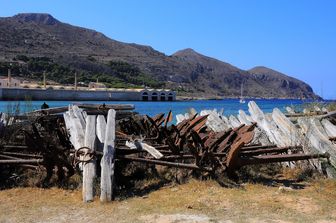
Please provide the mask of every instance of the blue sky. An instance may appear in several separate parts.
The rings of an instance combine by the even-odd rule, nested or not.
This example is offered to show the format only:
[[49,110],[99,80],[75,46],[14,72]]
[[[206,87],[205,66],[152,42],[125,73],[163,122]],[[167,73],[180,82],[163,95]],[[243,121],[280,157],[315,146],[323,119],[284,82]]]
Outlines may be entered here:
[[56,0],[52,1],[42,0],[0,0],[0,17],[10,16],[22,12],[45,12],[64,22],[93,29],[102,32],[110,38],[125,42],[137,43],[151,46],[155,49],[169,55],[180,49],[192,48],[201,53],[224,61],[243,69],[248,69],[261,64],[302,80],[311,85],[316,93],[323,94],[324,98],[336,99],[336,0],[229,0],[171,0],[167,1],[153,0],[105,0],[86,1],[82,0]]

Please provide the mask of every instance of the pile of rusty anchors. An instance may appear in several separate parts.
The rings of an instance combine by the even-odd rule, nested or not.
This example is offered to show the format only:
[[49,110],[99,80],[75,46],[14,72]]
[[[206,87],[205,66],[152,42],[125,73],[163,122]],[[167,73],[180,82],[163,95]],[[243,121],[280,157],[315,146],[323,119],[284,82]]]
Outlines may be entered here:
[[158,158],[146,156],[120,155],[117,147],[117,159],[122,160],[168,166],[207,171],[214,171],[219,169],[229,172],[233,172],[243,166],[250,165],[279,162],[285,162],[312,159],[325,158],[329,158],[329,154],[304,154],[300,153],[302,148],[298,146],[278,148],[272,145],[267,146],[255,145],[246,146],[252,141],[254,134],[255,122],[251,125],[244,125],[222,132],[215,133],[206,128],[207,116],[199,116],[196,114],[192,117],[183,121],[177,125],[168,126],[168,123],[171,119],[172,114],[169,112],[166,118],[161,114],[151,117],[147,116],[143,118],[132,119],[131,123],[136,123],[136,126],[128,125],[126,129],[121,128],[121,134],[126,135],[130,130],[134,133],[138,133],[142,135],[142,140],[150,145],[163,155]]

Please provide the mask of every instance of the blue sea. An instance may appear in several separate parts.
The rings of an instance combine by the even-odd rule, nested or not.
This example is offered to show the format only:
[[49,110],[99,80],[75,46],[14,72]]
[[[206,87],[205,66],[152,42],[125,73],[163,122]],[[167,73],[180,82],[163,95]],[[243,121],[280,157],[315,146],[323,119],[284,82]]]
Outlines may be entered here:
[[[171,109],[175,118],[175,114],[185,114],[191,107],[199,111],[205,109],[215,109],[219,110],[224,109],[224,115],[238,114],[238,110],[241,109],[248,112],[248,99],[245,104],[239,103],[239,99],[224,99],[222,100],[201,100],[185,101],[161,102],[121,101],[50,101],[45,102],[51,107],[57,107],[66,106],[70,104],[90,103],[95,104],[135,104],[135,111],[141,114],[146,114],[152,116],[161,113],[168,113]],[[312,102],[305,100],[273,99],[256,99],[255,101],[264,112],[271,112],[276,107],[283,111],[286,106],[293,106],[299,110],[301,110],[305,103]],[[40,108],[44,101],[0,101],[0,112],[21,113],[32,111]]]

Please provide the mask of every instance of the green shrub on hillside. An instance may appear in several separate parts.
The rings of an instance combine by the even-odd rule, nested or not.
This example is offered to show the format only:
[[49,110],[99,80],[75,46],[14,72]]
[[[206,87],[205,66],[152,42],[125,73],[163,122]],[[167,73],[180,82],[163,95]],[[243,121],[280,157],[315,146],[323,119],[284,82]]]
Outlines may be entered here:
[[[14,63],[0,62],[0,72],[3,74],[7,74],[8,68],[11,68],[13,76],[23,77],[39,81],[43,81],[43,72],[45,72],[47,80],[51,80],[61,84],[74,84],[74,74],[76,71],[70,67],[61,65],[46,57],[28,57],[24,55],[18,55],[13,59]],[[77,81],[86,83],[99,81],[107,85],[108,87],[137,88],[145,86],[156,88],[163,87],[164,84],[154,79],[149,75],[141,72],[139,68],[133,65],[120,61],[110,61],[108,64],[110,71],[106,73],[93,73],[89,71],[77,71],[77,77]],[[88,56],[89,61],[96,62],[92,56]]]

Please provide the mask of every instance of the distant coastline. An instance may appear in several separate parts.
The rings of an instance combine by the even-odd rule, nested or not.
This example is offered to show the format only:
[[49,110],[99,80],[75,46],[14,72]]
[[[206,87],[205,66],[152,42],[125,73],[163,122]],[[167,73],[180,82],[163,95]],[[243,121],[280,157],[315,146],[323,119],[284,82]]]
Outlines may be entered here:
[[[238,96],[234,97],[199,97],[187,96],[183,96],[177,95],[176,97],[176,101],[186,101],[205,100],[222,100],[231,99],[235,99],[239,100],[239,98]],[[275,97],[246,97],[243,99],[250,100],[289,100],[295,100],[310,101],[314,101],[314,99],[310,98],[300,98],[282,97],[279,98]],[[324,101],[324,99],[321,100]]]

